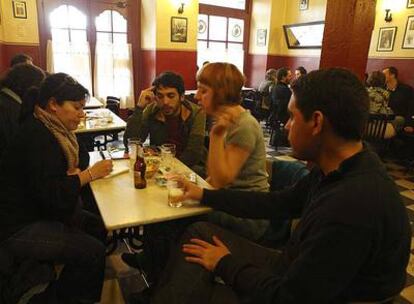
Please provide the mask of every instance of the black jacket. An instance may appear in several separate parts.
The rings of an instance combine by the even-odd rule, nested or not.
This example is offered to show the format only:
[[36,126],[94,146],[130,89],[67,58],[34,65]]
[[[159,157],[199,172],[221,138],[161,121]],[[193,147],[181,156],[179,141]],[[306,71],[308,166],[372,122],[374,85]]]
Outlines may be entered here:
[[216,209],[241,217],[269,219],[284,219],[301,216],[301,220],[289,242],[276,269],[262,269],[243,261],[242,256],[228,255],[221,259],[215,270],[218,275],[237,292],[249,291],[250,295],[258,298],[257,303],[341,303],[349,301],[363,301],[383,299],[398,294],[405,285],[406,269],[410,253],[411,231],[406,211],[393,180],[389,176],[377,156],[369,150],[365,150],[342,162],[339,169],[325,176],[316,168],[292,188],[281,192],[260,193],[225,190],[214,191],[206,190],[202,202]]
[[407,119],[405,120],[410,120],[412,115],[414,115],[414,99],[413,90],[410,86],[400,83],[399,83],[394,91],[390,91],[389,103],[389,107],[392,109],[394,114],[401,116]]
[[292,93],[290,89],[287,84],[280,82],[279,82],[273,87],[271,97],[272,95],[272,106],[271,111],[275,111],[276,117],[275,115],[276,120],[282,122],[280,123],[286,124],[287,120],[289,119],[289,115],[287,109],[290,98]]
[[[28,224],[41,220],[49,220],[65,222],[71,219],[78,204],[81,189],[78,175],[67,176],[67,163],[63,151],[52,133],[39,121],[32,116],[21,126],[13,140],[5,151],[0,163],[0,241],[6,238]],[[80,151],[80,168],[85,169],[89,162],[89,156],[85,150]]]

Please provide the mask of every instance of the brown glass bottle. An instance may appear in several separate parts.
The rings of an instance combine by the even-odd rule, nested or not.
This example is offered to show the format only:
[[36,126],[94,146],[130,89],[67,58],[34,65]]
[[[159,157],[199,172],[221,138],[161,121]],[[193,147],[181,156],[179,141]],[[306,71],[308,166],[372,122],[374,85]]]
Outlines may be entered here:
[[138,144],[137,149],[136,161],[134,165],[134,184],[136,189],[142,189],[146,188],[146,178],[145,180],[146,164],[144,158],[144,154],[143,147],[139,145]]

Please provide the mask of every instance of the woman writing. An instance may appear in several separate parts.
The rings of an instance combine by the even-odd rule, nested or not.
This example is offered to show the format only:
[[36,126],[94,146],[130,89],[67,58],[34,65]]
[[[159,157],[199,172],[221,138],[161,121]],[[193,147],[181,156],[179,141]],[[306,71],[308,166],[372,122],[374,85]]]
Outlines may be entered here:
[[42,83],[39,89],[31,89],[23,103],[28,109],[32,103],[34,114],[27,117],[6,151],[0,165],[0,241],[0,248],[8,251],[15,259],[22,260],[30,258],[43,262],[65,265],[57,282],[49,287],[57,295],[59,303],[91,303],[99,301],[103,282],[105,257],[105,248],[102,242],[105,233],[100,219],[82,209],[79,202],[81,188],[88,183],[109,174],[112,169],[112,162],[108,160],[101,161],[88,168],[89,158],[87,152],[80,149],[73,131],[77,128],[80,121],[84,116],[83,108],[89,95],[88,91],[71,77],[61,72],[47,77]]

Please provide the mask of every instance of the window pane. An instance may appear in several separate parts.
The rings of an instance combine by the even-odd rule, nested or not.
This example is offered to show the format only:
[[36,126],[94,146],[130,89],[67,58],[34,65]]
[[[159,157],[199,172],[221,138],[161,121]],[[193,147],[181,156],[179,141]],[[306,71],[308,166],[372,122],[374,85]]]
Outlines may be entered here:
[[121,32],[126,33],[127,31],[127,21],[121,14],[116,11],[112,11],[113,15],[113,31],[116,32]]
[[217,6],[233,8],[238,9],[245,10],[245,8],[246,0],[225,0],[227,1],[219,0],[199,0],[199,3],[204,4],[213,5]]
[[119,34],[115,33],[113,37],[114,41],[113,40],[114,44],[126,44],[127,42],[127,34]]
[[103,32],[97,32],[97,42],[104,43],[109,43],[113,42],[111,40],[111,35],[112,37],[111,33]]
[[237,19],[229,18],[228,38],[229,41],[242,42],[243,42],[244,28],[244,20],[241,19]]
[[201,14],[199,15],[198,24],[198,39],[207,39],[208,27],[208,16],[203,14]]
[[86,42],[87,40],[87,35],[86,30],[71,30],[71,42]]
[[109,32],[112,31],[111,26],[111,11],[109,10],[107,10],[103,12],[95,19],[96,29],[98,31],[105,31]]
[[209,39],[214,40],[220,40],[225,41],[226,39],[227,25],[227,18],[225,17],[214,16],[210,16],[209,29]]
[[67,28],[69,23],[68,20],[68,6],[66,5],[61,5],[50,13],[50,24],[52,28]]
[[65,29],[52,29],[52,40],[55,42],[69,42],[69,30]]
[[243,51],[243,44],[239,43],[228,43],[228,49],[231,50],[239,51]]
[[84,14],[74,6],[69,6],[69,23],[71,28],[78,29],[86,29],[87,27],[87,19],[85,14]]

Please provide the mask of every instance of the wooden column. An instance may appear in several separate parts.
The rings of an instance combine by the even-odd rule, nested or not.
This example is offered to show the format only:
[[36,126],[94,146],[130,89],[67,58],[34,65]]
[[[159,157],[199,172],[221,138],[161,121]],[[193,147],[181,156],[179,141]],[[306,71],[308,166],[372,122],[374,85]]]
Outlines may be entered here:
[[320,68],[338,67],[342,67],[350,69],[363,79],[366,68],[372,32],[374,27],[375,17],[376,0],[327,0],[327,6],[325,22],[325,28],[321,53]]

